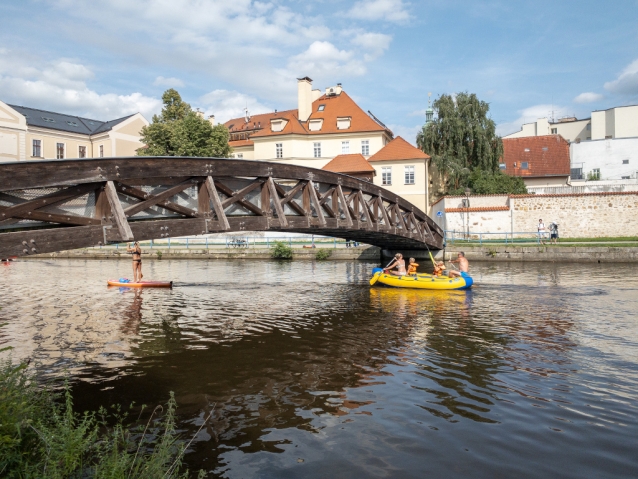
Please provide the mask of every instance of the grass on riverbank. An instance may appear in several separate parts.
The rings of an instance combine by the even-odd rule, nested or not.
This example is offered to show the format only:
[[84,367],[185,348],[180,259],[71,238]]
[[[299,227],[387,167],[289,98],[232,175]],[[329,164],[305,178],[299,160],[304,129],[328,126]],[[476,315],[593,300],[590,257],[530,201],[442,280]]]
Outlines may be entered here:
[[58,391],[39,383],[35,374],[29,372],[26,364],[16,365],[7,360],[0,362],[0,477],[11,479],[16,478],[60,479],[67,478],[126,479],[188,478],[188,472],[182,470],[182,457],[186,446],[179,439],[175,429],[175,414],[176,404],[172,393],[164,409],[160,405],[153,411],[145,424],[126,424],[128,418],[117,408],[110,416],[105,409],[81,414],[74,411],[71,391],[68,385]]
[[477,240],[462,240],[448,241],[446,247],[457,247],[464,246],[468,247],[475,246],[479,247],[492,246],[523,247],[544,246],[553,247],[557,246],[566,247],[638,247],[638,237],[604,237],[600,238],[560,238],[557,244],[551,244],[549,238],[546,239],[546,244],[540,245],[534,237],[527,240],[517,240],[513,243],[510,239],[506,244],[505,240],[483,240],[482,243]]

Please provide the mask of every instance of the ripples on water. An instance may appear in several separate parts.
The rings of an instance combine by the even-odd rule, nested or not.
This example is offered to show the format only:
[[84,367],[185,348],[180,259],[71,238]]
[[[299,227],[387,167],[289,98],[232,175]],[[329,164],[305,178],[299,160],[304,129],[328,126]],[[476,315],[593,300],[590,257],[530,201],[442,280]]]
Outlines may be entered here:
[[74,378],[78,408],[85,409],[115,403],[156,404],[175,391],[184,435],[191,437],[211,412],[213,420],[200,431],[186,459],[192,469],[203,468],[221,477],[611,477],[638,477],[638,321],[638,278],[631,267],[594,265],[513,264],[474,264],[473,273],[479,284],[470,292],[431,292],[367,286],[371,264],[351,262],[149,261],[144,264],[146,278],[175,280],[175,289],[137,291],[105,287],[105,278],[131,275],[126,261],[21,261],[0,269],[0,286],[4,297],[0,318],[0,345],[14,345],[14,357],[35,359],[53,376],[67,370]]

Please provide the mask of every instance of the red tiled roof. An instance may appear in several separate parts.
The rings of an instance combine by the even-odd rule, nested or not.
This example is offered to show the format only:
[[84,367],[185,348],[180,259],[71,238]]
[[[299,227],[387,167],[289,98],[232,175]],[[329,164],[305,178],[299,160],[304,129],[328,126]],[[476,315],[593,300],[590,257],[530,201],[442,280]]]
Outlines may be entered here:
[[248,146],[253,146],[254,142],[253,141],[248,139],[249,140],[243,139],[245,140],[241,140],[229,141],[229,145],[234,148]]
[[368,162],[362,154],[343,154],[337,156],[321,169],[338,173],[350,174],[354,173],[375,172],[375,169]]
[[445,208],[445,212],[448,213],[473,212],[481,212],[504,211],[509,211],[509,206],[488,206],[486,207],[480,207],[458,208]]
[[380,150],[368,159],[369,162],[380,161],[406,160],[415,159],[427,159],[431,157],[419,149],[415,147],[399,136],[397,136]]
[[[323,119],[321,130],[313,131],[308,130],[308,122],[300,122],[298,116],[298,110],[291,110],[261,114],[251,116],[247,123],[243,117],[229,120],[225,124],[231,133],[256,130],[250,137],[254,138],[292,134],[317,135],[329,133],[342,133],[386,131],[392,136],[392,132],[375,121],[354,102],[344,90],[341,94],[328,97],[324,95],[312,103],[312,112],[308,120]],[[270,121],[278,118],[288,120],[282,131],[272,132]],[[349,117],[351,121],[350,128],[341,130],[337,129],[337,118]],[[324,106],[323,111],[317,111],[320,105]]]
[[[566,176],[570,175],[570,165],[569,144],[561,135],[547,135],[545,136],[525,137],[521,138],[503,139],[504,154],[500,162],[505,164],[504,172],[509,175],[523,177]],[[527,163],[528,169],[522,169],[522,163]]]

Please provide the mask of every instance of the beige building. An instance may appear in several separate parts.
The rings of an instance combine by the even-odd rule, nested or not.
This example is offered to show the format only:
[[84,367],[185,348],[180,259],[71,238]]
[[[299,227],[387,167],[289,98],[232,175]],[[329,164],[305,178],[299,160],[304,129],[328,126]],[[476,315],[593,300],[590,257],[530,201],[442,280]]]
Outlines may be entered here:
[[107,122],[25,107],[5,104],[0,100],[0,161],[18,161],[42,159],[89,158],[137,155],[135,151],[143,145],[140,141],[140,130],[150,123],[139,113]]
[[[241,117],[230,120],[225,123],[230,133],[230,145],[236,158],[287,163],[321,169],[332,163],[327,169],[344,173],[343,168],[357,170],[346,173],[359,177],[372,177],[374,184],[379,184],[400,195],[426,212],[428,191],[427,170],[428,156],[399,137],[395,138],[391,130],[369,112],[362,110],[343,89],[340,83],[323,91],[312,89],[312,79],[305,77],[298,80],[298,109]],[[369,165],[361,167],[362,160]]]
[[573,117],[563,118],[551,123],[547,118],[540,118],[535,122],[522,125],[522,130],[502,137],[505,139],[558,134],[570,142],[577,142],[591,140],[595,140],[638,137],[638,105],[611,108],[606,110],[593,111],[590,118],[579,120]]

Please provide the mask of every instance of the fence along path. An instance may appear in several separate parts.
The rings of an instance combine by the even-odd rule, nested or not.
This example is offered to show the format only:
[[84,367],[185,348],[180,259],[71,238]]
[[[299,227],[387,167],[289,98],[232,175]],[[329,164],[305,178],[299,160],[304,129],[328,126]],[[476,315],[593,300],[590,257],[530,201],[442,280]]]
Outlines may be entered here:
[[111,243],[223,232],[272,231],[315,234],[353,240],[389,249],[442,249],[444,232],[423,212],[399,196],[371,183],[341,174],[293,165],[232,159],[176,157],[130,157],[118,158],[31,161],[0,163],[0,258],[58,251]]

